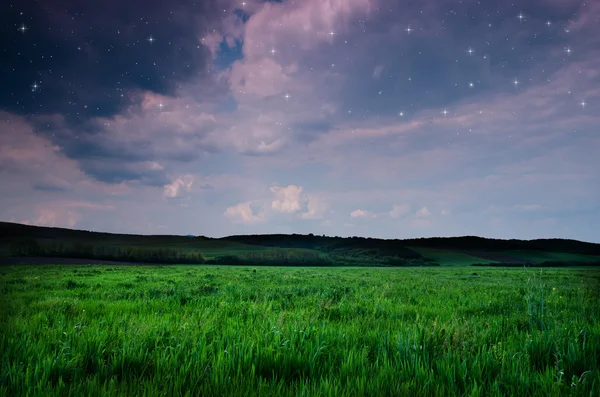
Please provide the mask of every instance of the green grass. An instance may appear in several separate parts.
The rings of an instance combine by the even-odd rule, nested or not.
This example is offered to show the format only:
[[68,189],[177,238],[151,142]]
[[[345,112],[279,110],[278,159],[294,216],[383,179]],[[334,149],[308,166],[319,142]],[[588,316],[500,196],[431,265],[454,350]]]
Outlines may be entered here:
[[408,247],[422,255],[423,257],[431,259],[443,266],[469,266],[473,264],[486,263],[494,263],[494,261],[485,259],[475,256],[457,251],[422,247]]
[[322,396],[600,396],[600,343],[599,268],[535,270],[496,268],[318,268],[183,266],[76,266],[48,265],[0,267],[0,396],[41,395],[79,396],[83,395]]

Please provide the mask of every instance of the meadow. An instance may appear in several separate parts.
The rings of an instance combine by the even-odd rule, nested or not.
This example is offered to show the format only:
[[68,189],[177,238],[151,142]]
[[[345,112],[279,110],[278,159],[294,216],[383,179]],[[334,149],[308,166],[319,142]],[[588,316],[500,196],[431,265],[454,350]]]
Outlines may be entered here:
[[0,267],[0,396],[44,395],[136,395],[269,396],[600,396],[600,268],[536,269],[452,267],[355,268],[193,266],[23,265]]

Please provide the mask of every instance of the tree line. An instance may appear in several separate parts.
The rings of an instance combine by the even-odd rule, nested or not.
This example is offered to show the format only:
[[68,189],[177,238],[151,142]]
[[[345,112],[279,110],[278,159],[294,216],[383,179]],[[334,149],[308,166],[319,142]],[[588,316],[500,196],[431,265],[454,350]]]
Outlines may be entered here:
[[69,245],[58,243],[40,244],[34,240],[24,240],[11,244],[11,256],[30,256],[53,257],[86,259],[105,260],[125,262],[157,263],[172,264],[201,264],[206,262],[204,255],[199,250],[179,250],[171,248],[144,247],[134,246],[116,246],[94,245],[83,243],[76,243]]

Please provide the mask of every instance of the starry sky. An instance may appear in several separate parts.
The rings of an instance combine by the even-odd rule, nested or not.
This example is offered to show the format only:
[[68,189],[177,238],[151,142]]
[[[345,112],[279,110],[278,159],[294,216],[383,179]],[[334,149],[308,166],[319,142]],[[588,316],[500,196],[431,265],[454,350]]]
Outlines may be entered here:
[[471,235],[499,238],[561,237],[600,243],[600,1],[592,0],[304,0],[300,1],[228,0],[23,0],[5,5],[0,16],[1,41],[0,84],[0,220],[99,231],[152,234],[189,234],[215,236],[255,233],[297,233],[394,238]]

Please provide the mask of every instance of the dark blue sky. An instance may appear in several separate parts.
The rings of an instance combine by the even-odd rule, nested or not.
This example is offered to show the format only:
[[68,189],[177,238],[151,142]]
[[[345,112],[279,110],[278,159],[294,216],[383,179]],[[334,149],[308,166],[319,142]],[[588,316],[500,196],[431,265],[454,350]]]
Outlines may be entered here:
[[0,182],[4,186],[0,204],[0,220],[118,232],[221,235],[249,233],[307,233],[393,237],[472,235],[507,238],[566,237],[598,242],[600,214],[600,135],[600,2],[574,0],[468,1],[315,0],[270,2],[260,1],[124,1],[27,0],[7,5],[0,18],[3,39],[0,102]]

